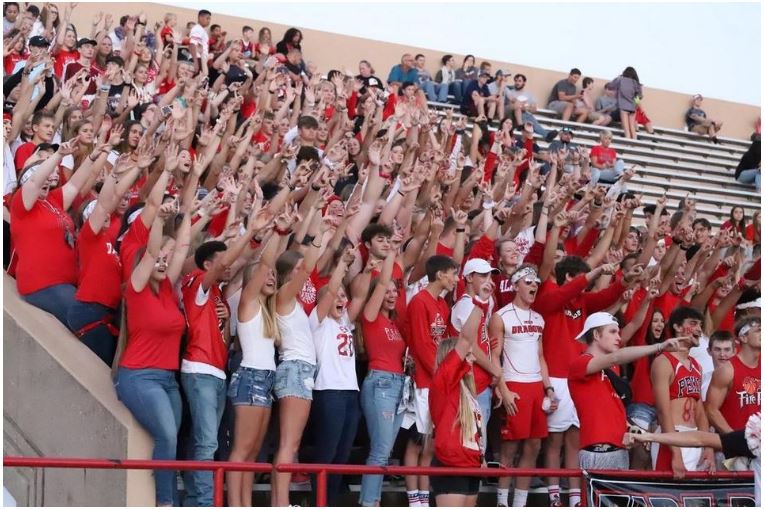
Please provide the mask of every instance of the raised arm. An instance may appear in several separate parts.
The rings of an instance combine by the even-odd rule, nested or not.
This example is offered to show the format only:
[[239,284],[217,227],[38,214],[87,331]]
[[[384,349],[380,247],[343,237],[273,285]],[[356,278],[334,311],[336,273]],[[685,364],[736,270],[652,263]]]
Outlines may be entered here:
[[[131,274],[131,284],[136,292],[141,292],[146,286],[150,279],[156,263],[163,251],[170,250],[173,242],[170,240],[164,250],[162,244],[162,234],[164,226],[164,222],[159,218],[155,218],[152,223],[146,250],[144,254],[137,265],[133,270]],[[167,257],[167,251],[163,254]]]

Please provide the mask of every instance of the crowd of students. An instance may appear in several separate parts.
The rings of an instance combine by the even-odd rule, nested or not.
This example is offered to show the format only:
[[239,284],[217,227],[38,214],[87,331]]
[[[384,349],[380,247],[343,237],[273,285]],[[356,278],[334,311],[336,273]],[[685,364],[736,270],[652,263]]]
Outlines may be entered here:
[[[480,467],[490,459],[511,467],[671,469],[679,477],[689,470],[722,468],[709,449],[661,448],[653,458],[642,447],[626,448],[628,430],[738,430],[760,407],[760,214],[750,224],[739,207],[716,233],[689,197],[673,208],[664,196],[651,205],[628,189],[635,169],[621,169],[605,187],[600,156],[568,145],[563,132],[555,150],[536,146],[529,107],[510,107],[491,131],[480,108],[443,116],[428,107],[427,95],[444,91],[423,86],[423,72],[394,69],[385,84],[363,60],[355,77],[304,61],[302,32],[291,28],[276,45],[267,27],[227,38],[205,9],[183,31],[173,13],[148,31],[144,13],[123,16],[113,28],[111,15],[96,14],[90,35],[79,34],[69,19],[76,4],[25,8],[5,2],[4,160],[7,266],[24,301],[53,315],[113,370],[116,394],[154,440],[154,459],[176,459],[182,421],[188,420],[188,459],[250,461],[263,458],[266,435],[279,435],[271,462],[348,463],[359,430],[366,430],[369,465],[387,465],[398,436],[406,438],[403,465]],[[442,506],[475,506],[480,485],[479,478],[407,476],[409,506]],[[200,471],[185,475],[185,505],[212,505],[212,474]],[[253,473],[230,472],[225,481],[230,506],[252,506]],[[497,505],[525,506],[530,478],[499,479]],[[155,471],[157,505],[179,504],[174,471]],[[271,473],[271,505],[289,505],[291,473]],[[359,504],[380,505],[383,476],[363,476]],[[489,75],[462,69],[468,97],[486,85]],[[341,475],[328,478],[330,504],[338,503],[344,488]],[[546,479],[551,506],[563,506],[558,478]],[[568,505],[581,503],[579,479],[569,479]],[[632,218],[642,206],[645,226]],[[300,448],[311,437],[316,448]]]

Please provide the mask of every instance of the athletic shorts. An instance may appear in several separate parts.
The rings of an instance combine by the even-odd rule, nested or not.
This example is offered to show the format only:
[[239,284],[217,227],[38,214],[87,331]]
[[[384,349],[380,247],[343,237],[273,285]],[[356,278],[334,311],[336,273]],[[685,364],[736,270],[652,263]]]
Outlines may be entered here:
[[542,409],[542,404],[544,397],[544,387],[542,381],[528,383],[508,381],[506,385],[509,390],[518,394],[520,398],[515,401],[518,411],[515,416],[507,415],[499,430],[503,441],[518,441],[533,438],[544,438],[548,436],[547,421],[547,415]]
[[[671,447],[665,445],[661,445],[653,442],[651,452],[654,470],[659,471],[667,471],[672,470],[672,458]],[[703,448],[695,448],[681,448],[681,453],[686,470],[691,471],[697,471],[701,456],[703,452]],[[675,431],[679,432],[696,431],[697,428],[686,427],[681,425],[675,425]],[[662,428],[658,427],[656,432],[660,433]]]
[[562,114],[564,111],[571,103],[566,101],[551,101],[547,106],[547,108],[554,111],[559,114]]
[[[435,496],[447,494],[455,494],[471,496],[479,494],[480,488],[480,478],[476,477],[458,476],[430,476],[429,478],[432,489],[432,494]],[[430,466],[434,467],[443,467],[444,465],[434,456]]]
[[559,399],[557,409],[552,413],[546,416],[547,420],[547,427],[549,432],[564,432],[573,426],[579,428],[580,424],[576,410],[568,389],[567,379],[550,377],[550,384],[554,389],[556,398]]
[[629,470],[629,452],[625,449],[617,449],[613,451],[605,452],[594,452],[582,449],[579,452],[579,465],[581,469],[592,470]]

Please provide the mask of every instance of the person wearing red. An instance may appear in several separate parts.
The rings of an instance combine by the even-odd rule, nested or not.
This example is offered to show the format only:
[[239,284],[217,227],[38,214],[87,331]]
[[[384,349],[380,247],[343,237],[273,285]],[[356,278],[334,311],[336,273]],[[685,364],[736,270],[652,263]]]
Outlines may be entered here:
[[16,151],[14,157],[14,162],[18,176],[20,176],[22,171],[25,167],[28,159],[35,151],[40,144],[51,144],[55,133],[55,115],[40,109],[32,116],[32,126],[33,136],[31,141],[22,144]]
[[[228,355],[230,311],[220,286],[230,279],[230,267],[245,251],[257,229],[263,226],[263,222],[258,222],[255,215],[250,215],[246,231],[228,246],[220,241],[209,241],[197,248],[194,258],[197,269],[183,277],[181,288],[188,329],[186,348],[180,368],[180,381],[189,404],[193,442],[193,460],[212,460],[218,447],[218,430],[225,406],[226,392],[226,370]],[[213,473],[206,471],[192,471],[186,477],[186,506],[211,506],[213,502]],[[265,220],[265,215],[261,213],[260,218]],[[253,209],[256,214],[260,211]]]
[[[122,299],[122,266],[116,247],[116,233],[111,226],[111,214],[117,207],[122,197],[140,172],[140,168],[126,160],[119,160],[114,170],[105,180],[97,199],[88,203],[82,212],[83,223],[78,236],[76,248],[79,267],[78,288],[75,295],[76,301],[68,312],[67,321],[69,329],[108,366],[112,366],[117,344],[118,331],[114,324],[118,309]],[[101,164],[105,161],[109,150],[100,153]]]
[[96,94],[96,82],[95,78],[104,72],[96,67],[94,59],[96,51],[97,43],[94,39],[86,38],[81,38],[77,43],[77,50],[79,54],[79,59],[73,62],[69,62],[63,70],[64,81],[67,81],[81,71],[83,71],[85,75],[89,77],[90,81],[85,93],[87,95]]
[[[671,334],[683,337],[676,352],[663,354],[655,358],[651,367],[651,378],[660,428],[656,431],[686,431],[697,430],[708,431],[709,426],[706,414],[701,403],[702,372],[700,364],[688,353],[692,347],[698,346],[703,317],[695,308],[679,307],[672,312],[668,324]],[[705,463],[707,469],[714,470],[715,464],[713,452],[709,450],[660,447],[656,448],[653,468],[658,471],[672,470],[677,478],[682,478],[687,470],[696,471]]]
[[73,25],[70,25],[69,18],[71,10],[67,8],[66,17],[63,27],[59,29],[56,40],[50,52],[54,60],[53,67],[55,76],[60,79],[63,78],[65,69],[69,63],[78,61],[81,57],[77,48],[77,36]]
[[[501,426],[502,448],[501,463],[509,467],[514,466],[516,453],[521,448],[520,458],[516,467],[528,469],[535,468],[542,441],[548,434],[546,412],[554,411],[557,405],[554,389],[550,384],[547,367],[543,354],[542,335],[545,323],[541,315],[531,309],[536,297],[540,281],[533,266],[523,266],[512,275],[512,287],[516,291],[513,302],[500,310],[491,318],[491,337],[497,340],[496,359],[502,363],[503,381],[499,387],[503,402],[507,404],[507,415]],[[517,477],[515,484],[512,507],[525,507],[531,477]],[[508,506],[510,477],[501,477],[497,493],[497,506]]]
[[591,170],[591,183],[595,184],[600,182],[613,184],[619,179],[624,172],[624,164],[623,160],[618,158],[615,150],[610,146],[613,136],[609,130],[602,130],[600,137],[600,145],[595,146],[590,150]]
[[[480,297],[473,297],[475,304],[458,338],[444,339],[437,347],[436,370],[432,377],[430,394],[428,400],[430,413],[434,418],[434,451],[433,466],[477,468],[485,464],[482,443],[481,409],[478,403],[473,375],[473,350],[480,323],[487,311],[490,287],[485,285]],[[430,479],[438,507],[472,507],[476,505],[480,484],[480,477],[434,476]]]
[[65,325],[70,307],[74,304],[77,280],[77,267],[75,249],[75,230],[73,221],[67,212],[90,176],[91,165],[86,163],[80,167],[66,184],[58,188],[58,175],[55,171],[63,157],[76,151],[78,141],[76,138],[56,148],[56,153],[43,160],[41,155],[35,155],[22,174],[19,182],[20,186],[11,199],[10,213],[11,235],[18,260],[16,271],[16,284],[18,292],[25,301],[52,314]]
[[756,316],[747,316],[737,322],[735,329],[740,345],[739,353],[715,369],[707,394],[705,405],[710,422],[718,433],[727,433],[744,427],[749,416],[761,410],[761,366],[760,362],[761,346],[761,318]]
[[[433,445],[430,437],[433,427],[430,411],[428,406],[429,390],[435,369],[437,347],[448,336],[449,322],[449,307],[441,295],[445,292],[452,292],[457,284],[459,265],[451,258],[441,255],[433,255],[426,262],[426,271],[429,285],[412,298],[407,308],[409,328],[409,346],[413,356],[415,368],[414,381],[415,390],[414,403],[414,417],[408,414],[404,417],[403,428],[410,429],[414,424],[414,432],[418,435],[408,441],[404,459],[404,465],[430,466],[433,455]],[[429,506],[429,483],[427,475],[407,478],[407,493],[411,507],[416,502],[421,506]]]
[[[360,318],[363,341],[368,360],[368,372],[363,382],[361,392],[361,405],[370,439],[370,449],[366,465],[386,466],[404,416],[399,410],[399,404],[403,395],[405,379],[403,363],[406,347],[404,340],[395,322],[396,306],[398,295],[397,283],[391,278],[396,257],[395,250],[389,250],[383,263],[379,277],[370,284],[368,297]],[[379,475],[362,475],[359,503],[363,506],[379,506],[381,496],[383,477]]]
[[674,338],[658,344],[620,348],[621,342],[619,326],[615,318],[606,312],[597,312],[587,317],[583,329],[576,338],[586,344],[586,350],[573,360],[570,367],[568,383],[571,395],[580,418],[579,451],[578,456],[580,469],[629,470],[629,456],[624,444],[624,438],[627,431],[626,412],[621,398],[611,382],[611,377],[617,377],[611,367],[624,364],[648,355],[677,350],[678,339]]
[[[119,360],[115,386],[118,397],[154,440],[153,460],[174,460],[176,456],[177,437],[180,427],[182,404],[175,372],[179,369],[181,339],[186,323],[173,287],[180,276],[190,241],[190,214],[185,214],[174,241],[169,238],[163,241],[164,222],[158,218],[153,221],[145,251],[131,273],[124,296],[126,305],[126,344]],[[172,506],[175,500],[176,484],[175,472],[168,470],[154,470],[156,502],[157,506]]]

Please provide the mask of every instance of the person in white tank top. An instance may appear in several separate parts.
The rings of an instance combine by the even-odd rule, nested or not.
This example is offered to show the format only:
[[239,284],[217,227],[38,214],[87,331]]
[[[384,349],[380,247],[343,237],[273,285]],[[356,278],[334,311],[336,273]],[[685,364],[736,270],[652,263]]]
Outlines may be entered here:
[[[260,451],[270,419],[273,387],[275,379],[275,346],[279,340],[279,330],[276,323],[275,309],[276,276],[272,266],[279,243],[278,235],[271,235],[263,245],[260,263],[255,265],[241,292],[237,309],[239,322],[237,332],[242,351],[242,361],[238,370],[232,375],[228,395],[235,408],[235,427],[229,460],[235,462],[254,462]],[[254,473],[227,472],[226,479],[229,506],[251,506]]]
[[[541,344],[544,321],[541,315],[530,308],[537,294],[540,281],[533,266],[523,265],[511,275],[511,290],[516,293],[513,301],[498,311],[490,320],[490,335],[494,339],[495,359],[501,360],[503,376],[507,389],[516,399],[517,412],[513,417],[509,416],[501,428],[502,445],[501,458],[503,465],[512,467],[516,452],[522,446],[520,458],[517,467],[529,469],[535,467],[541,444],[541,439],[547,436],[546,414],[554,405],[554,392],[550,386],[546,365]],[[531,477],[517,477],[512,506],[525,506]],[[510,477],[499,478],[498,493],[498,506],[508,506]]]

